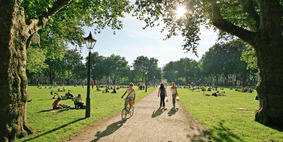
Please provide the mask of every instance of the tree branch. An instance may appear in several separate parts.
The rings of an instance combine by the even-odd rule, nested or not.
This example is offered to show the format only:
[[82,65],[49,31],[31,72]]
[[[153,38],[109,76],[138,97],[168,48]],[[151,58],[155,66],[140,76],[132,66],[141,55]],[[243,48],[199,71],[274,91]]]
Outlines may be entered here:
[[241,4],[243,7],[244,11],[248,13],[247,22],[251,30],[255,31],[255,32],[259,30],[260,20],[260,18],[258,14],[255,10],[254,4],[253,0],[241,0]]
[[226,32],[239,37],[240,38],[244,41],[250,43],[248,44],[254,45],[255,43],[254,39],[255,35],[255,33],[247,30],[241,27],[235,25],[231,23],[224,19],[223,18],[220,12],[220,10],[215,1],[213,0],[208,0],[209,4],[210,4],[212,19],[211,19],[214,26],[215,26],[219,29]]
[[70,3],[73,0],[56,0],[58,1],[54,2],[52,8],[48,8],[48,10],[41,15],[38,19],[29,19],[27,24],[28,26],[28,32],[30,35],[41,29],[45,27],[46,24],[52,15],[53,16],[55,14]]

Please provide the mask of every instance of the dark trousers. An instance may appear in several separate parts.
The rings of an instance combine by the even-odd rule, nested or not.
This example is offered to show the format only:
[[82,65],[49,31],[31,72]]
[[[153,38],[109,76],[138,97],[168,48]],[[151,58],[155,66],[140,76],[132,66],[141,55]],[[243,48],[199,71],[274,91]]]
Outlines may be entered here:
[[161,106],[165,107],[165,94],[164,96],[160,95],[161,100],[160,101],[160,107],[163,107]]
[[75,108],[81,108],[81,109],[85,108],[85,106],[83,102],[76,102],[78,103],[73,103],[75,104]]
[[174,106],[175,107],[176,98],[177,94],[172,94],[173,107]]

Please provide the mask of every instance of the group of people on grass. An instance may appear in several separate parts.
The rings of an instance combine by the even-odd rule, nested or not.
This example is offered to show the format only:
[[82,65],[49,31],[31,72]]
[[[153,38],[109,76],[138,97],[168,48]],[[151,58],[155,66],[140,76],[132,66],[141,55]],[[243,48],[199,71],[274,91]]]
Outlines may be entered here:
[[[81,108],[81,109],[85,108],[85,106],[82,99],[82,95],[80,93],[77,97],[73,98],[72,98],[74,102],[75,107],[74,108]],[[73,108],[72,107],[66,105],[60,104],[60,101],[63,99],[60,97],[58,97],[57,100],[54,101],[52,105],[53,107],[53,109],[69,108]]]

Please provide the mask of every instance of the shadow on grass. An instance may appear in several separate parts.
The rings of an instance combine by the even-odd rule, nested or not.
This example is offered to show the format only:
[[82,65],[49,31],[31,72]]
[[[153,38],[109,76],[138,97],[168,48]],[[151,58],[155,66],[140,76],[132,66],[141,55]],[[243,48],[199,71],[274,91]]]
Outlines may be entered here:
[[254,121],[261,125],[265,127],[272,128],[270,129],[276,130],[280,132],[283,132],[283,128],[277,127],[275,126],[265,125],[255,120]]
[[120,120],[120,121],[113,123],[108,126],[107,126],[106,130],[102,131],[104,132],[98,131],[97,132],[95,136],[96,136],[96,139],[92,140],[92,142],[96,142],[98,141],[103,137],[109,136],[110,135],[116,131],[121,127],[123,126],[123,124],[127,121]]
[[25,142],[30,141],[38,138],[51,133],[63,128],[69,125],[77,122],[86,118],[81,118],[76,120],[75,120],[66,124],[60,126],[56,128],[46,132],[38,135],[34,137],[27,139],[22,142]]
[[178,108],[176,108],[172,107],[168,113],[167,113],[169,117],[173,115],[175,115],[178,110]]
[[160,108],[158,108],[158,109],[153,111],[152,116],[152,118],[154,118],[162,114],[165,110]]
[[56,110],[53,109],[48,109],[46,110],[42,110],[36,113],[47,112],[51,112]]
[[223,124],[224,122],[223,120],[219,122],[219,125],[213,127],[213,133],[214,133],[218,134],[216,136],[212,136],[212,140],[213,139],[217,141],[235,141],[235,139],[239,141],[244,141],[240,138],[241,137],[237,135],[230,131],[230,130],[227,126],[226,128]]
[[207,131],[196,130],[198,131],[197,135],[196,133],[191,137],[188,135],[187,135],[190,139],[192,142],[205,142],[209,141],[210,142],[209,137],[212,135]]
[[43,110],[36,113],[43,113],[41,112],[50,113],[56,113],[57,112],[58,113],[70,110],[81,110],[83,109],[75,108],[64,108],[60,109],[54,109],[56,110],[53,109]]

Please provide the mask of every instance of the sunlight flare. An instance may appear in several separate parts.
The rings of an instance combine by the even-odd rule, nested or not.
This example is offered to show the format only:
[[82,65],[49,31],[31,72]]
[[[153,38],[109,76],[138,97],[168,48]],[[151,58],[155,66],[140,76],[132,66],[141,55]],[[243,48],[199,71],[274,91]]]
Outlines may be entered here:
[[184,16],[187,10],[185,6],[184,5],[180,5],[176,8],[175,15],[176,13],[176,18],[179,19],[183,16]]

